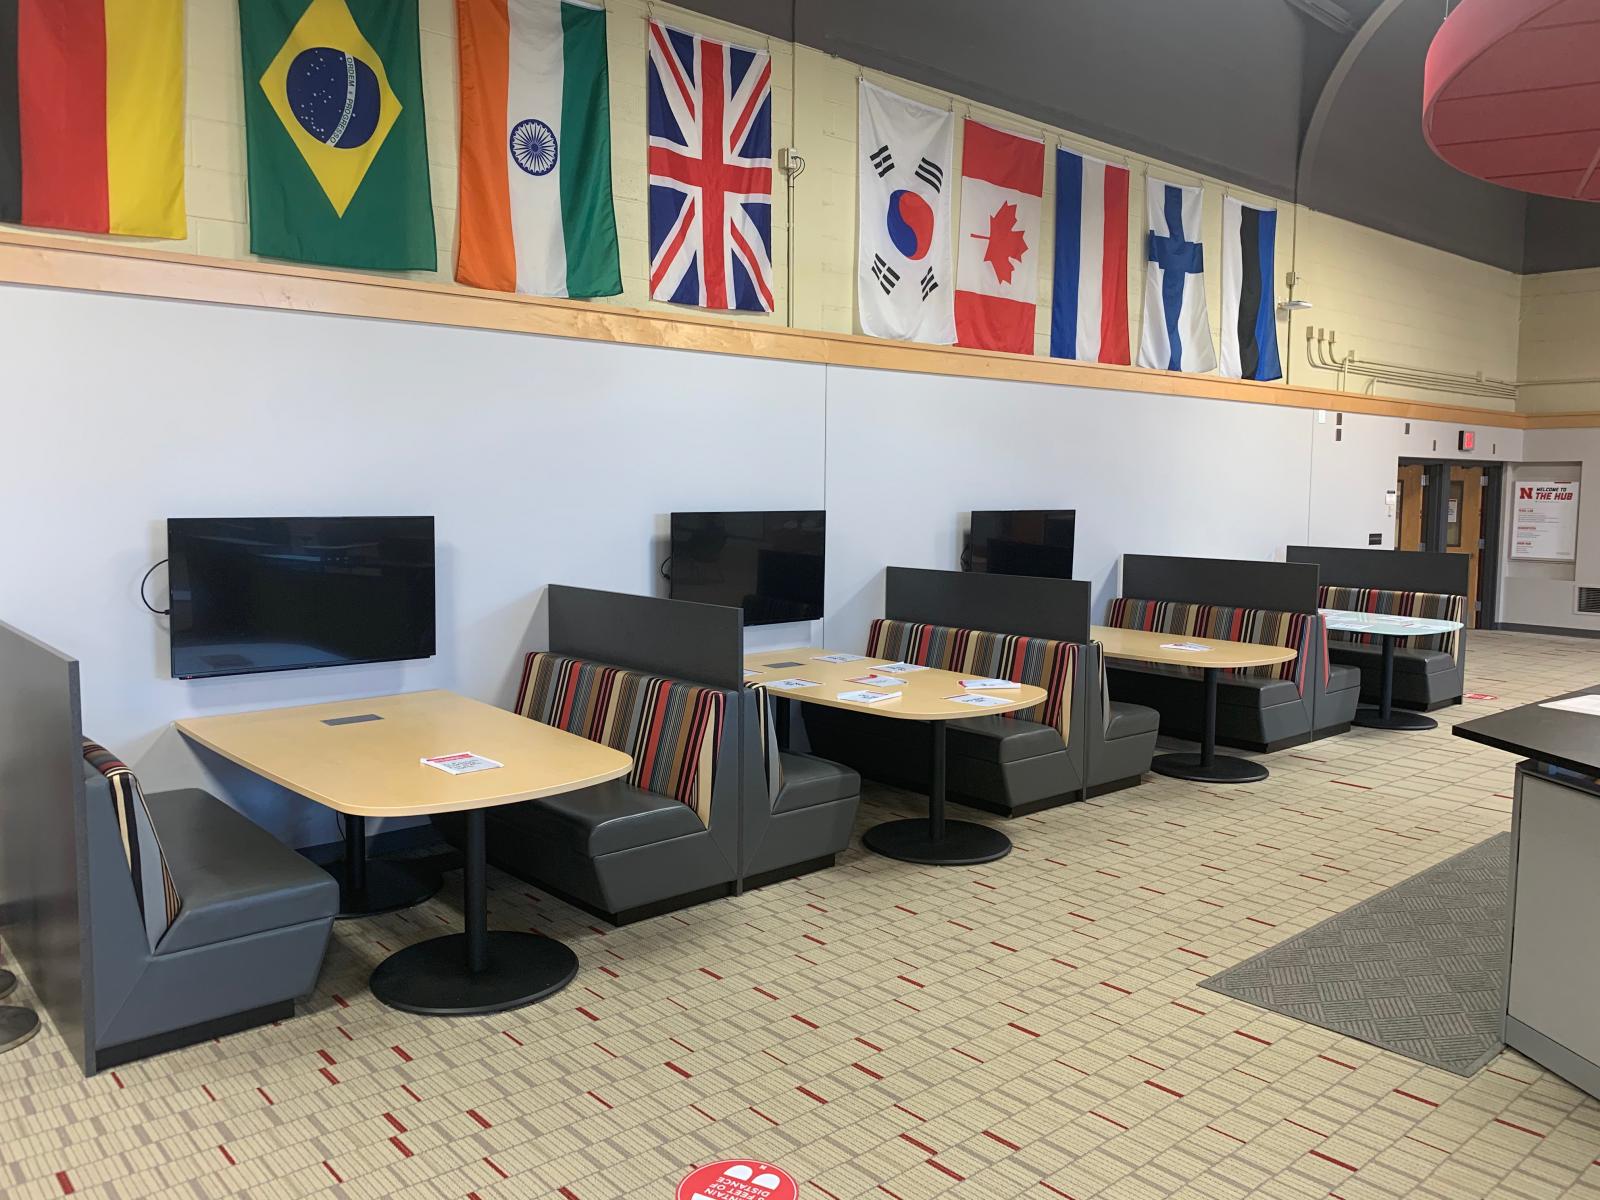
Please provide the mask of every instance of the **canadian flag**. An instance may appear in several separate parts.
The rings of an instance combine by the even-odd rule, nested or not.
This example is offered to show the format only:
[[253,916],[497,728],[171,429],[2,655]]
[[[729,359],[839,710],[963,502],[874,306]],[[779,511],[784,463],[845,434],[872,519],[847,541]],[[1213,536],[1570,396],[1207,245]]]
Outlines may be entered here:
[[964,122],[960,228],[955,303],[958,345],[1028,354],[1033,353],[1042,221],[1044,141],[1006,132],[970,119]]

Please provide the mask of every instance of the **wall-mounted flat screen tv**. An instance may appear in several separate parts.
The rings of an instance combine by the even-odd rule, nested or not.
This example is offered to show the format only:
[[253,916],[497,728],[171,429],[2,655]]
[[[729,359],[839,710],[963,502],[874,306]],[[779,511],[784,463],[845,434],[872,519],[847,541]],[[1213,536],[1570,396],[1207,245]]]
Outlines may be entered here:
[[434,519],[430,516],[369,517],[177,518],[168,520],[171,674],[184,679],[425,658],[436,652]]
[[1075,510],[990,510],[972,512],[969,546],[969,569],[977,572],[1072,579],[1075,529]]
[[825,515],[824,511],[777,511],[672,513],[671,521],[670,594],[671,598],[743,608],[746,626],[815,620],[822,618],[825,563]]

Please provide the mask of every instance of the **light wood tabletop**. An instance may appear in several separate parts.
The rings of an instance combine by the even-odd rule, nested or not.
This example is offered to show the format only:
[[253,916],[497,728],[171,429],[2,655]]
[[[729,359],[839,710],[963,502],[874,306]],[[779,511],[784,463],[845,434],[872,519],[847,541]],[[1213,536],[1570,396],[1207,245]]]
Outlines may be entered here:
[[[421,692],[180,720],[174,723],[182,734],[233,762],[334,810],[359,817],[397,817],[485,808],[563,793],[624,776],[633,766],[628,754],[446,690]],[[469,751],[504,764],[500,768],[456,776],[423,764],[420,759]]]
[[[1235,669],[1279,664],[1297,658],[1297,652],[1289,647],[1112,627],[1092,626],[1091,639],[1101,644],[1104,657],[1200,668]],[[1194,646],[1206,649],[1173,649],[1172,646]]]
[[[755,652],[745,656],[746,683],[758,686],[785,679],[804,679],[817,685],[793,690],[772,689],[769,694],[802,702],[871,713],[892,719],[934,721],[994,715],[1040,705],[1048,696],[1042,688],[1026,684],[1013,688],[966,692],[959,682],[982,677],[931,668],[887,676],[902,681],[899,686],[863,684],[856,679],[877,673],[876,668],[895,661],[879,657],[865,657],[842,663],[822,661],[822,657],[842,653],[814,647]],[[840,693],[864,690],[894,693],[899,698],[870,703],[838,699]],[[954,698],[974,695],[990,696],[1003,703],[980,707]]]

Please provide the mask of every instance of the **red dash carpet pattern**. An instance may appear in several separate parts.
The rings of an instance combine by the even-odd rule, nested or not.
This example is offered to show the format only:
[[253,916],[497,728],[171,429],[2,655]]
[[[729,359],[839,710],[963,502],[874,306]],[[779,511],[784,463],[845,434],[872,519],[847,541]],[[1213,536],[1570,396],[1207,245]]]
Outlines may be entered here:
[[[1277,1200],[1600,1199],[1600,1104],[1511,1052],[1466,1079],[1202,989],[1203,981],[1508,828],[1513,757],[1449,737],[1448,724],[1587,684],[1600,676],[1600,642],[1473,632],[1467,688],[1495,697],[1440,711],[1441,729],[1414,735],[1362,730],[1268,757],[1272,776],[1260,784],[1211,789],[1157,776],[1138,789],[1004,824],[1017,847],[1006,860],[971,869],[916,868],[851,849],[834,870],[617,930],[500,875],[489,896],[494,927],[547,932],[571,944],[583,963],[576,983],[549,1003],[496,1017],[424,1020],[385,1009],[365,989],[370,969],[395,949],[460,924],[460,876],[420,909],[339,924],[318,991],[297,1019],[83,1079],[52,1028],[0,1059],[0,1195],[7,1200],[351,1197],[433,1200],[656,1200],[699,1163],[746,1156],[780,1164],[810,1200],[1271,1198]],[[875,788],[862,808],[861,827],[923,810],[921,798]]]

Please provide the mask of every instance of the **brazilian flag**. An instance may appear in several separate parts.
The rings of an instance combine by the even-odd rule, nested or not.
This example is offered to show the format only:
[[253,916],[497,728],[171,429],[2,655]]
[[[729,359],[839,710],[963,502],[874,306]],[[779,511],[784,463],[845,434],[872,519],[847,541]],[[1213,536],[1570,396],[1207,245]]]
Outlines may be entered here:
[[418,0],[239,0],[248,152],[251,250],[258,255],[325,265],[383,269],[435,269],[437,257],[430,188],[420,61]]

